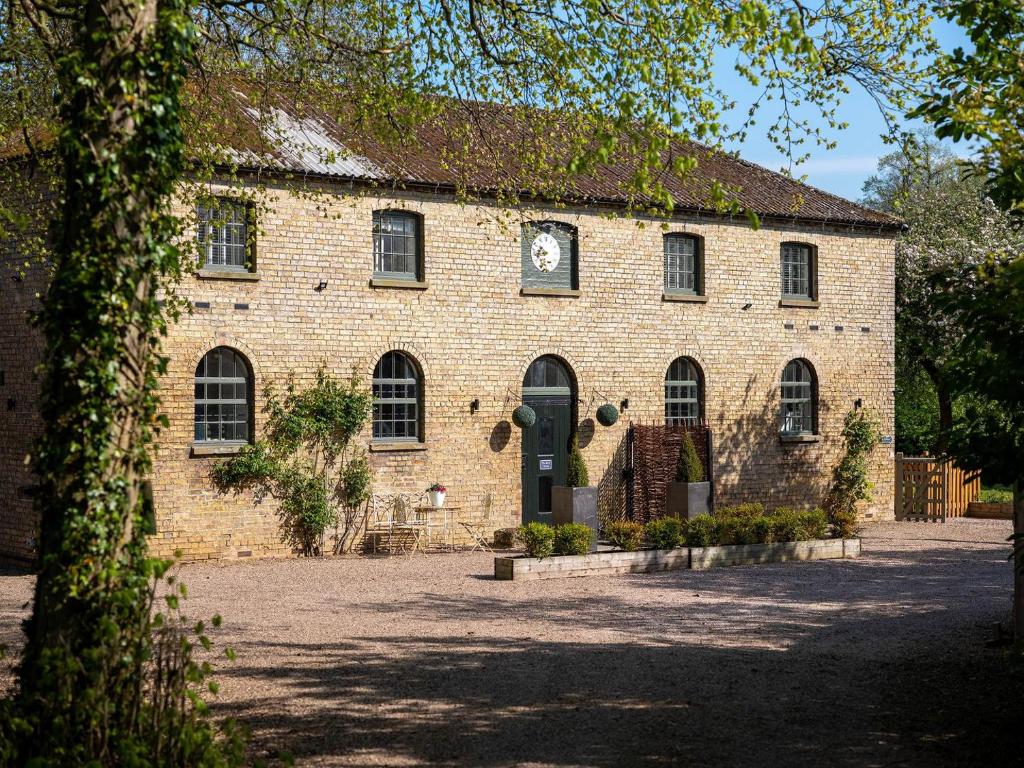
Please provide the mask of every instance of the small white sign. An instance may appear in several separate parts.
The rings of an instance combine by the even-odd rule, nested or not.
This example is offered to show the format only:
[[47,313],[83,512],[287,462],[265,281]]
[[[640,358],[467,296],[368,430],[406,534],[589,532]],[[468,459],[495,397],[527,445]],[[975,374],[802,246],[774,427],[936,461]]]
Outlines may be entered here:
[[539,470],[543,471],[546,470],[551,470],[553,467],[553,459],[539,459]]

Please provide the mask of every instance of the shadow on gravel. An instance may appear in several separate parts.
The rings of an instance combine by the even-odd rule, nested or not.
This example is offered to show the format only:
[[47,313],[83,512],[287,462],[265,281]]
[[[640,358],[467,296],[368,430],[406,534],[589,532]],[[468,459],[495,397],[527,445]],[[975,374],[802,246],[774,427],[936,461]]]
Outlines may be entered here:
[[[889,564],[867,562],[819,563],[629,577],[645,605],[601,596],[599,581],[588,599],[547,596],[541,584],[525,599],[416,594],[391,612],[433,617],[450,635],[380,637],[333,644],[251,642],[240,647],[241,658],[273,659],[268,665],[222,669],[219,676],[236,676],[274,694],[231,706],[231,712],[254,728],[256,751],[290,750],[297,758],[331,763],[331,756],[350,765],[419,763],[486,768],[532,763],[557,766],[956,766],[1024,764],[1014,743],[1018,736],[1024,680],[1021,668],[982,644],[988,635],[978,622],[1003,610],[1009,590],[1009,568],[996,548],[971,551],[928,550]],[[519,618],[538,627],[538,638],[505,640],[456,634],[461,620]],[[612,630],[611,642],[557,642],[559,625]],[[659,591],[686,589],[702,600],[685,604],[658,603]],[[942,599],[948,593],[959,603],[955,610]]]
[[[298,758],[386,753],[389,765],[409,761],[452,766],[500,766],[533,763],[570,766],[677,765],[728,766],[1018,765],[1011,756],[1019,705],[1009,686],[1020,688],[1020,675],[1009,680],[995,655],[982,659],[884,662],[866,676],[852,660],[792,650],[786,652],[711,649],[692,646],[653,647],[628,644],[494,643],[452,638],[412,638],[385,653],[364,649],[272,645],[268,651],[317,656],[309,666],[265,667],[255,673],[317,703],[311,714],[264,701],[236,713],[262,736],[255,748],[289,750]],[[803,666],[795,680],[793,664]]]

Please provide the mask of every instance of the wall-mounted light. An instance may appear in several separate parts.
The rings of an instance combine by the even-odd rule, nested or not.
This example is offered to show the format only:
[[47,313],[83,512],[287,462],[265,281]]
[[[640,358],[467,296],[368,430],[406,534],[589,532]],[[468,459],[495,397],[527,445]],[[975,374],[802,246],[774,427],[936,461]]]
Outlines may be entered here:
[[623,411],[627,410],[629,407],[629,400],[630,399],[626,398],[620,401],[620,410]]
[[325,290],[328,286],[328,281],[324,280],[321,280],[315,289],[317,292],[321,292]]
[[746,311],[752,308],[752,303],[747,302],[742,308],[742,311]]
[[473,399],[470,404],[470,412],[475,413],[479,410],[480,404],[479,399]]
[[862,406],[862,400],[861,398],[857,398],[854,402],[854,406],[855,410],[859,410]]

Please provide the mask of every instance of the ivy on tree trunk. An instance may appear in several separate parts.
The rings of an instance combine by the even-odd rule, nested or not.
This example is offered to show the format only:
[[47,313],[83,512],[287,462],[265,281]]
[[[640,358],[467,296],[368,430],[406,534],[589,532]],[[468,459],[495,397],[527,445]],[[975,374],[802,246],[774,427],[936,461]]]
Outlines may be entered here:
[[124,754],[124,741],[138,732],[142,670],[150,650],[148,590],[153,566],[147,559],[140,517],[140,486],[149,468],[148,448],[158,425],[155,386],[166,362],[156,353],[166,324],[157,294],[162,278],[179,273],[175,220],[167,209],[168,198],[184,167],[178,102],[193,36],[183,0],[88,0],[71,46],[49,48],[62,97],[58,144],[65,194],[53,232],[54,271],[37,319],[46,344],[41,399],[43,433],[33,455],[38,481],[36,504],[41,517],[40,569],[20,672],[22,712],[48,727],[35,730],[29,753],[66,762],[109,759],[110,754]]

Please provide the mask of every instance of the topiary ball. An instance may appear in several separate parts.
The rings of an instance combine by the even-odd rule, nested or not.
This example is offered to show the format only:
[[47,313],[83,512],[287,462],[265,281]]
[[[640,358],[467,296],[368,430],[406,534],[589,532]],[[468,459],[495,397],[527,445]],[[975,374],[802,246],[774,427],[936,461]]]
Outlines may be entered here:
[[535,424],[537,416],[533,408],[524,404],[515,408],[512,414],[512,420],[515,425],[521,429],[527,429],[531,427]]
[[598,422],[605,427],[609,427],[615,424],[619,417],[618,409],[610,403],[602,404],[597,410],[596,417]]

